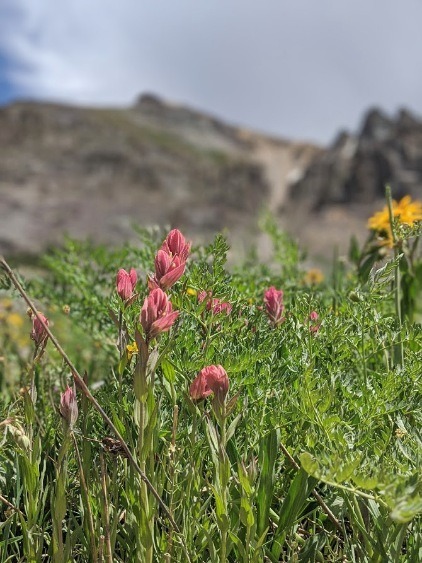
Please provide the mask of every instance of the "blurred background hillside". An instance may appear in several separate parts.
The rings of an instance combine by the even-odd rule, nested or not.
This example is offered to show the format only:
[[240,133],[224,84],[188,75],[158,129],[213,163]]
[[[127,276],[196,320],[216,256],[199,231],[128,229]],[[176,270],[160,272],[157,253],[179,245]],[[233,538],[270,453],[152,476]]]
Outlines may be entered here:
[[[257,235],[259,219],[266,210],[316,258],[328,258],[336,245],[345,253],[351,233],[365,239],[367,217],[382,204],[385,183],[390,183],[396,198],[406,194],[422,198],[422,76],[418,71],[422,61],[422,3],[410,0],[399,3],[352,1],[334,5],[326,0],[285,3],[271,0],[261,3],[237,0],[201,5],[193,0],[163,3],[124,1],[119,3],[75,0],[63,7],[50,0],[4,0],[0,6],[0,252],[8,256],[35,256],[51,245],[62,243],[64,233],[113,245],[133,237],[132,225],[175,225],[197,240],[208,240],[216,231],[227,230],[235,255],[244,252]],[[265,238],[260,237],[257,248],[266,256]]]

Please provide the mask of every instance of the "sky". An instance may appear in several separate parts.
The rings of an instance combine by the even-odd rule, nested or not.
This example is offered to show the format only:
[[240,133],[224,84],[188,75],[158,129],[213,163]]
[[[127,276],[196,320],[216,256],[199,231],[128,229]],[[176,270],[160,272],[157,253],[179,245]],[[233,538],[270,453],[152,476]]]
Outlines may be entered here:
[[422,0],[207,0],[72,0],[64,3],[53,0],[0,0],[0,105],[18,99],[49,100],[81,105],[110,106],[129,106],[141,92],[152,92],[167,100],[191,106],[236,124],[283,137],[330,143],[341,129],[357,130],[365,111],[376,104],[390,114],[405,106],[417,114],[422,114]]

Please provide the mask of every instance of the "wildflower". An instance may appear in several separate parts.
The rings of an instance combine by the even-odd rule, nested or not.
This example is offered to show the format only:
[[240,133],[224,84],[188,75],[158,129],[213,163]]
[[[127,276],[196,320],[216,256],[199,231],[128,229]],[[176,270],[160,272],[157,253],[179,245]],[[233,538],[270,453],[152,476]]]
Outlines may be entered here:
[[172,229],[168,234],[166,238],[161,247],[161,251],[162,250],[173,257],[178,257],[181,262],[186,262],[190,252],[191,243],[187,243],[182,233],[177,229]]
[[312,268],[308,270],[304,276],[303,280],[306,285],[316,285],[320,284],[324,280],[324,276],[320,269],[316,268]]
[[184,273],[186,262],[181,260],[179,256],[173,256],[160,249],[157,254],[155,260],[155,276],[149,278],[149,285],[150,289],[154,289],[158,287],[165,291],[177,282]]
[[77,420],[78,416],[78,409],[75,391],[71,387],[67,386],[67,388],[65,392],[61,394],[60,405],[59,409],[60,413],[70,429],[72,429]]
[[412,228],[418,221],[422,221],[422,202],[418,201],[412,201],[411,197],[407,195],[400,200],[395,209],[393,204],[393,212],[395,217],[399,217],[400,223],[404,224]]
[[212,394],[215,396],[218,402],[223,403],[229,390],[229,380],[226,372],[221,365],[212,365],[204,368],[200,371],[190,386],[189,392],[192,399],[197,401],[205,398]]
[[167,295],[159,288],[157,288],[152,290],[145,300],[141,310],[140,321],[145,332],[146,340],[148,341],[156,337],[161,333],[169,330],[179,315],[179,311],[173,311],[171,302],[169,300]]
[[198,292],[193,288],[192,287],[188,287],[186,290],[186,294],[190,296],[197,296]]
[[285,321],[285,317],[282,316],[284,311],[283,296],[283,290],[276,290],[273,286],[265,291],[264,296],[264,301],[266,309],[266,312],[270,320],[275,326],[279,326],[281,324]]
[[63,304],[62,311],[65,315],[69,315],[70,313],[70,306],[66,304],[64,306]]
[[[44,327],[42,323],[37,316],[33,315],[32,322],[33,322],[32,329],[30,335],[31,339],[35,342],[36,346],[39,347],[45,344],[47,340],[48,336],[47,332]],[[38,315],[45,325],[48,327],[49,323],[48,319],[41,313],[39,311]]]
[[319,316],[317,312],[316,311],[312,311],[309,316],[309,329],[311,333],[317,333],[321,325],[316,323],[318,322]]
[[127,354],[129,361],[132,357],[132,356],[138,353],[138,348],[136,342],[132,342],[134,343],[129,344],[126,346]]
[[6,311],[8,311],[12,310],[13,306],[13,302],[12,300],[7,298],[4,298],[0,300],[0,307]]
[[132,268],[129,273],[124,269],[119,269],[116,280],[116,286],[117,292],[124,303],[131,298],[134,294],[135,288],[137,281],[137,274],[134,268]]
[[150,289],[160,288],[166,290],[176,283],[183,274],[185,269],[186,263],[190,250],[191,244],[186,242],[185,238],[179,230],[175,229],[168,234],[156,256],[155,261],[155,272],[154,276],[150,276],[148,280],[148,285]]
[[6,322],[11,326],[16,328],[20,328],[24,323],[24,318],[23,320],[22,316],[17,313],[10,313],[6,318]]
[[198,298],[199,304],[207,300],[206,306],[206,310],[211,312],[215,315],[224,312],[228,315],[232,312],[232,306],[229,302],[225,302],[217,298],[212,298],[212,292],[202,291],[198,293]]
[[[399,224],[412,227],[419,221],[422,221],[422,202],[412,200],[410,196],[405,196],[398,202],[393,199],[392,206],[392,210],[393,218],[397,220]],[[390,218],[388,206],[386,206],[380,211],[375,213],[368,221],[368,228],[377,233],[380,237],[380,245],[391,248],[394,246],[393,237],[391,229]]]

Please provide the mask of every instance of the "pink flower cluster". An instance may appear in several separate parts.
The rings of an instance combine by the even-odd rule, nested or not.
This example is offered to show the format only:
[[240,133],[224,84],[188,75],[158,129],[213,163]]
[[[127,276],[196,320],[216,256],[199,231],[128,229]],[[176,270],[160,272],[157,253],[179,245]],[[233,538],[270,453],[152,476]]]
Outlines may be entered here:
[[162,245],[155,258],[155,272],[153,276],[149,276],[148,283],[150,290],[160,288],[165,291],[175,284],[184,273],[187,259],[189,255],[191,244],[187,242],[182,234],[178,229],[173,229],[168,235]]
[[206,310],[211,312],[215,315],[224,312],[228,315],[232,312],[232,306],[229,302],[225,302],[217,298],[212,298],[212,292],[208,291],[204,291],[204,290],[198,293],[198,302],[201,303],[206,301]]
[[278,290],[273,286],[265,291],[264,295],[264,299],[265,309],[271,323],[275,326],[279,326],[285,321],[285,317],[283,315],[284,308],[283,297],[283,290]]
[[226,372],[221,365],[210,365],[202,369],[191,384],[189,391],[191,398],[196,401],[204,399],[213,393],[219,402],[223,403],[229,390],[229,380]]
[[172,305],[168,297],[161,288],[154,288],[145,299],[140,314],[140,321],[145,333],[145,338],[147,342],[157,337],[160,333],[169,331],[180,313],[177,311],[173,311]]
[[[174,229],[168,234],[155,258],[155,274],[148,277],[149,294],[144,300],[139,319],[144,330],[146,343],[150,341],[160,334],[169,330],[179,315],[179,311],[174,311],[171,303],[165,292],[181,277],[184,272],[191,245],[185,239],[180,230]],[[136,297],[135,289],[137,281],[137,273],[133,267],[129,272],[123,269],[118,270],[116,281],[116,291],[126,306]]]

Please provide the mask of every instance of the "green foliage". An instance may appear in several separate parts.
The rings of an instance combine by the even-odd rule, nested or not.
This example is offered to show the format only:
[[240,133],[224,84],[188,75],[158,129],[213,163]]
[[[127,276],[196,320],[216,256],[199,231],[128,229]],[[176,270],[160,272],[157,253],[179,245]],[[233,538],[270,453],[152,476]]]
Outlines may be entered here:
[[[131,355],[126,347],[136,342],[141,350],[143,335],[139,320],[140,309],[148,293],[146,277],[154,268],[154,256],[165,235],[161,232],[139,232],[139,244],[111,250],[69,240],[63,250],[51,252],[44,258],[45,276],[26,283],[26,290],[48,317],[65,350],[86,377],[89,388],[122,435],[180,530],[173,529],[157,501],[135,472],[101,417],[78,391],[79,417],[72,440],[62,427],[58,410],[61,392],[72,377],[50,341],[42,355],[34,360],[29,337],[23,346],[9,329],[10,306],[0,311],[5,321],[0,337],[1,354],[0,371],[0,560],[113,561],[297,561],[418,561],[422,547],[420,463],[422,454],[420,357],[422,330],[416,322],[416,282],[421,265],[415,257],[406,275],[400,254],[384,264],[348,265],[336,261],[331,282],[306,285],[299,249],[268,220],[265,227],[273,242],[275,269],[250,256],[246,265],[229,272],[226,268],[227,242],[219,235],[207,248],[193,248],[184,276],[168,291],[174,309],[181,311],[176,324],[158,339],[141,374],[138,354]],[[189,386],[202,367],[219,364],[226,369],[231,383],[224,418],[213,400],[191,401]],[[263,292],[272,285],[284,291],[285,320],[277,329],[268,322],[263,301]],[[115,281],[119,267],[138,270],[137,297],[124,307],[116,292]],[[212,297],[232,305],[231,313],[214,313],[196,298],[199,291],[212,291]],[[404,319],[397,324],[394,282],[396,269],[402,269]],[[0,299],[10,299],[18,312],[18,296],[3,275]],[[24,388],[35,381],[37,399],[33,402]],[[319,314],[317,330],[312,331],[309,316],[313,310]],[[403,361],[397,362],[396,345],[402,345]],[[359,262],[359,253],[355,243],[351,258]],[[135,391],[134,378],[144,386]]]

